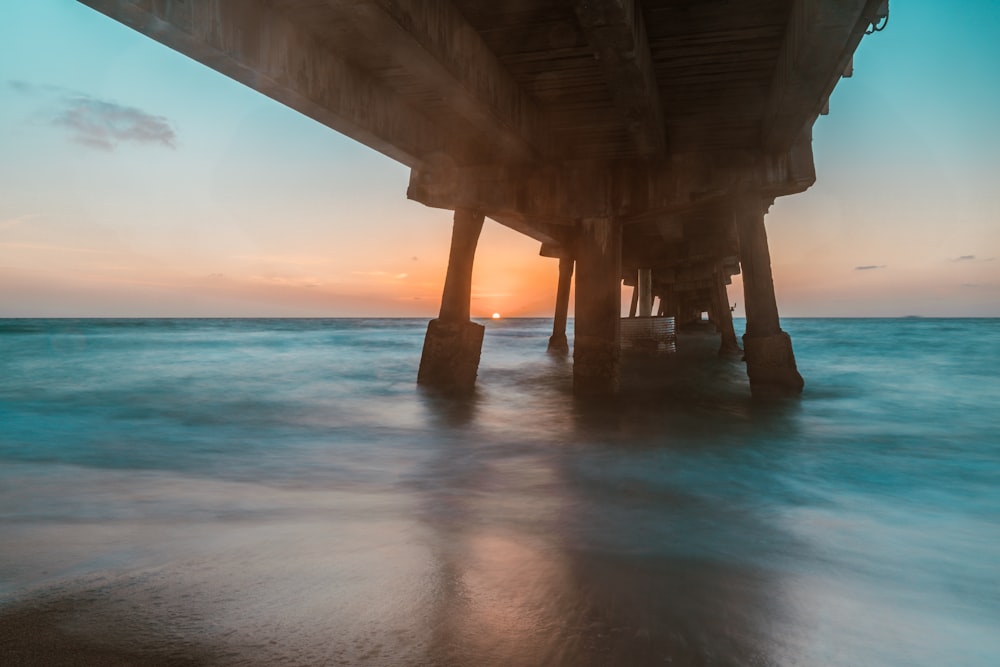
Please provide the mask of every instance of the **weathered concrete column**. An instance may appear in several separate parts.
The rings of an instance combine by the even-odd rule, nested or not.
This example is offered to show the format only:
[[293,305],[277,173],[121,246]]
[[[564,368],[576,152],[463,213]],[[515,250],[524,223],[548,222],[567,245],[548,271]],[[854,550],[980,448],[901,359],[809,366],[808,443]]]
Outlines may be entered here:
[[721,328],[718,313],[717,303],[717,298],[714,293],[706,310],[709,322],[713,327],[717,333],[721,333]]
[[734,215],[739,241],[747,325],[743,341],[748,374],[752,393],[796,394],[802,391],[804,382],[797,370],[790,338],[780,327],[764,221],[764,207],[759,196],[753,192],[736,197],[734,201]]
[[677,307],[676,323],[679,329],[682,326],[689,326],[700,321],[701,310],[693,301],[689,291],[680,291],[676,293],[677,302],[676,309]]
[[653,294],[652,293],[652,269],[638,269],[637,291],[638,289],[638,313],[640,317],[648,317],[652,315]]
[[552,335],[549,340],[548,351],[568,353],[569,349],[566,330],[571,283],[575,261],[571,258],[559,258],[559,275]]
[[472,274],[475,253],[485,216],[477,211],[460,208],[455,210],[449,260],[439,317],[429,322],[418,373],[418,383],[458,391],[467,391],[474,388],[485,327],[470,321],[470,309]]
[[719,351],[720,355],[734,354],[740,351],[733,323],[732,312],[729,305],[729,299],[724,274],[716,273],[716,289],[715,308],[721,343]]
[[640,297],[638,280],[632,291],[628,317],[632,318],[636,317],[638,310],[638,306]]
[[668,284],[662,288],[661,294],[660,311],[661,315],[675,318],[675,324],[679,319],[677,309],[677,298],[676,293],[672,284]]
[[619,222],[611,218],[585,218],[580,221],[577,243],[577,263],[575,311],[574,370],[574,393],[581,396],[612,395],[618,392],[620,383],[621,243],[622,230]]

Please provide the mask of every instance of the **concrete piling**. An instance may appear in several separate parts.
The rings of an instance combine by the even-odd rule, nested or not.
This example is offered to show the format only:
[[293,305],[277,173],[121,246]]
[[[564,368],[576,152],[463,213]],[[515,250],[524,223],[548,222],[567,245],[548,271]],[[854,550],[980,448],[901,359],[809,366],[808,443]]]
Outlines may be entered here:
[[484,219],[482,212],[457,207],[455,211],[449,260],[439,317],[429,322],[418,372],[418,383],[454,391],[471,391],[475,384],[484,332],[484,326],[470,321],[471,286],[474,258]]

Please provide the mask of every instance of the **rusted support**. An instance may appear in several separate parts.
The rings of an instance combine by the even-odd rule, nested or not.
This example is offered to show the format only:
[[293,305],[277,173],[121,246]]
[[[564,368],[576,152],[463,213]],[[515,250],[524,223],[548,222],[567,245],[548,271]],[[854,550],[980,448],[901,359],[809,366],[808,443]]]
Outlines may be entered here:
[[553,332],[548,344],[548,350],[552,352],[568,353],[569,349],[566,333],[570,292],[574,266],[574,259],[562,256],[559,260],[559,275],[555,311],[553,322]]
[[622,230],[619,220],[607,218],[585,218],[580,221],[577,248],[577,259],[574,354],[574,393],[579,396],[604,396],[617,394],[620,384],[620,320],[621,240]]
[[797,370],[790,338],[780,327],[764,221],[764,207],[757,193],[745,193],[734,198],[734,217],[739,238],[747,325],[743,341],[751,389],[754,394],[800,394],[805,383]]
[[484,220],[482,212],[466,209],[455,209],[453,231],[448,265],[439,317],[429,322],[418,372],[418,383],[455,391],[469,391],[474,387],[485,327],[470,321],[471,284],[475,253]]

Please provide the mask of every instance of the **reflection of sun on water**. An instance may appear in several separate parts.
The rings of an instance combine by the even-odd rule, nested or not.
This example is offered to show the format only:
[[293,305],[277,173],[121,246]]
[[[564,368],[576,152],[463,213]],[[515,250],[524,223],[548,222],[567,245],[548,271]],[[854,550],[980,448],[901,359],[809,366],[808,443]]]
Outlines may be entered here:
[[492,319],[500,319],[501,317],[500,313],[496,312],[495,311],[492,315]]

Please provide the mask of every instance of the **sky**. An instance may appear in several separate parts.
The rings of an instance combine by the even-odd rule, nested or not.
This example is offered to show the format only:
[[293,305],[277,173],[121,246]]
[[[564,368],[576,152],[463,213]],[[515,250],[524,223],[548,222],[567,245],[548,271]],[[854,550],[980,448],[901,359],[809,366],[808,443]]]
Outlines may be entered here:
[[[451,214],[406,200],[407,168],[71,0],[0,1],[0,317],[305,316],[435,316],[439,306],[451,231]],[[1000,316],[1000,0],[893,0],[887,30],[864,38],[855,58],[854,77],[841,80],[813,133],[818,183],[805,193],[777,200],[766,219],[780,313],[784,316]],[[473,283],[472,316],[551,316],[557,277],[557,260],[538,257],[538,243],[487,219],[477,254]],[[728,291],[742,316],[741,284],[737,275]]]

